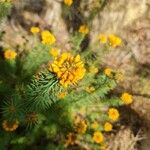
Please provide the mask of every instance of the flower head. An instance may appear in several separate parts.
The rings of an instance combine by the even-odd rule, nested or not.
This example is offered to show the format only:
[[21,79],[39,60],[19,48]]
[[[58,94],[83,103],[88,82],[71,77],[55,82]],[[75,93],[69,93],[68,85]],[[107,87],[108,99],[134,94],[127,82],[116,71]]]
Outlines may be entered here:
[[83,78],[85,74],[85,70],[86,71],[84,67],[84,63],[80,60],[80,55],[75,56],[75,57],[73,56],[69,53],[63,53],[62,55],[57,57],[51,65],[50,63],[49,70],[52,72],[56,73],[57,76],[59,80],[60,84],[61,84],[66,87],[69,85],[74,84],[79,80]]
[[93,141],[99,144],[99,143],[103,142],[104,138],[102,133],[98,131],[96,131],[95,133],[94,131],[93,137]]
[[75,133],[69,133],[67,136],[66,144],[69,145],[74,145],[77,137],[76,137]]
[[87,122],[85,120],[81,120],[77,122],[75,122],[75,128],[77,132],[78,133],[82,134],[86,132],[87,128]]
[[108,114],[109,118],[113,120],[113,121],[117,121],[119,117],[119,113],[117,109],[113,108],[111,108],[108,110]]
[[123,93],[121,97],[121,99],[124,103],[125,104],[127,105],[132,103],[133,102],[132,95],[131,95],[127,93]]
[[108,132],[112,130],[112,124],[108,122],[107,121],[104,125],[104,129],[107,133]]
[[114,48],[121,45],[122,43],[122,42],[121,38],[115,35],[111,34],[108,36],[108,39],[110,46],[114,47]]
[[107,67],[104,71],[104,73],[106,76],[111,77],[112,75],[112,69],[108,68]]
[[65,5],[71,6],[73,2],[73,0],[64,0],[64,4],[67,4]]
[[41,33],[42,43],[45,44],[50,44],[50,45],[54,44],[56,40],[53,34],[47,30],[45,30]]
[[10,51],[9,49],[5,51],[4,54],[5,59],[12,60],[16,58],[17,54],[15,51],[11,50]]
[[5,131],[9,131],[10,132],[14,131],[18,128],[19,124],[18,120],[12,121],[4,120],[2,124],[2,126]]
[[86,89],[86,92],[91,93],[95,91],[95,88],[92,86],[88,86],[90,87],[86,87],[85,91]]
[[88,34],[89,32],[89,28],[85,25],[81,25],[79,28],[79,32],[84,34]]
[[107,42],[107,38],[104,34],[100,34],[99,37],[99,41],[104,44]]
[[59,53],[59,50],[56,48],[51,48],[49,52],[51,56],[52,55],[53,57],[57,57]]
[[89,69],[89,72],[95,74],[99,72],[97,71],[99,71],[97,67],[93,66],[92,65]]
[[33,33],[39,33],[40,31],[41,30],[37,27],[33,27],[35,26],[31,27],[30,31]]
[[91,125],[92,130],[93,129],[97,129],[99,127],[99,123],[96,121],[94,121]]

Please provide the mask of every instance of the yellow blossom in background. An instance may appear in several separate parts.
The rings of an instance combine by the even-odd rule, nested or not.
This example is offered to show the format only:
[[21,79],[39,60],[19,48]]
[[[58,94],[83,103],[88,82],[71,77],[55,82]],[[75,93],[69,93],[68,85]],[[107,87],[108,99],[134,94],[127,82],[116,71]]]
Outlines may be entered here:
[[107,121],[104,125],[104,129],[107,133],[108,132],[112,130],[112,124],[108,122]]
[[110,108],[108,111],[108,115],[111,120],[116,121],[117,121],[119,117],[119,113],[117,109],[113,108]]
[[102,133],[98,131],[96,131],[95,133],[94,131],[93,137],[94,138],[92,138],[94,142],[99,144],[99,143],[103,142],[104,138]]
[[84,34],[88,34],[89,32],[89,28],[85,25],[81,25],[79,28],[79,32]]
[[65,87],[69,86],[67,85],[75,84],[76,82],[84,77],[86,70],[84,67],[84,63],[81,61],[80,56],[80,55],[75,56],[75,57],[73,56],[69,53],[63,53],[63,54],[57,57],[51,65],[50,63],[49,70],[52,72],[56,73],[57,76],[59,80],[60,84],[61,84]]
[[100,34],[99,37],[99,41],[104,44],[107,42],[107,38],[106,35],[102,34]]
[[121,99],[123,102],[123,103],[127,105],[132,103],[133,101],[132,95],[131,95],[127,93],[123,93],[121,97]]
[[122,43],[122,42],[121,38],[115,35],[111,34],[108,36],[108,39],[110,46],[114,47],[114,48],[121,45]]
[[55,48],[51,48],[49,52],[51,56],[52,55],[53,57],[57,57],[59,53],[59,49]]
[[116,72],[115,75],[115,79],[119,81],[123,81],[124,80],[124,76],[123,73],[119,72]]
[[97,71],[99,71],[97,67],[93,66],[92,65],[89,69],[89,72],[95,74],[99,72]]
[[100,150],[106,150],[106,144],[102,144],[100,147]]
[[91,125],[92,130],[93,129],[97,129],[99,127],[99,123],[96,121],[94,121]]
[[69,145],[74,145],[77,137],[76,137],[75,133],[69,133],[67,136],[66,144]]
[[112,75],[112,69],[108,68],[107,67],[104,71],[104,73],[106,76],[111,77]]
[[87,122],[84,120],[80,120],[77,122],[75,122],[75,126],[76,132],[80,134],[84,134],[86,132],[87,128]]
[[4,120],[2,124],[3,129],[6,131],[10,132],[14,131],[18,128],[19,124],[18,120],[12,121]]
[[56,40],[53,34],[47,30],[45,30],[41,33],[42,43],[45,44],[50,44],[50,45],[54,44]]
[[41,30],[37,27],[33,27],[35,26],[31,27],[30,31],[33,33],[39,33],[40,31]]
[[17,54],[15,51],[11,50],[10,51],[9,49],[5,51],[4,54],[5,59],[11,60],[16,58]]
[[88,87],[87,86],[85,90],[87,91],[85,92],[91,93],[95,91],[95,88],[92,86]]
[[64,3],[69,6],[71,6],[73,2],[73,0],[64,0]]
[[57,97],[60,99],[64,99],[64,98],[67,94],[67,92],[62,92],[58,93]]

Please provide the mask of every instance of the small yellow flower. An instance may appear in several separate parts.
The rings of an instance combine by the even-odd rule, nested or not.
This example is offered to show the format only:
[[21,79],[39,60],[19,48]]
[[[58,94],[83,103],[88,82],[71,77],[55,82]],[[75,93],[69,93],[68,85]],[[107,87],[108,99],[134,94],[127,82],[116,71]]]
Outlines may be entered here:
[[121,38],[112,34],[111,33],[108,37],[108,39],[110,46],[114,47],[114,48],[121,45],[122,43],[122,42]]
[[94,121],[91,125],[92,130],[93,129],[97,129],[99,127],[99,123],[96,121]]
[[75,122],[75,128],[77,132],[77,133],[82,134],[84,134],[86,132],[87,128],[87,124],[85,120],[81,120],[77,122]]
[[41,30],[37,27],[33,27],[35,26],[31,27],[30,31],[33,33],[39,33],[40,31]]
[[74,145],[77,137],[76,136],[74,133],[69,133],[67,136],[66,144],[69,145]]
[[73,0],[64,0],[64,3],[69,6],[71,6],[73,2]]
[[115,79],[118,81],[123,81],[124,80],[124,76],[123,73],[120,72],[116,72],[115,75]]
[[99,144],[99,143],[103,142],[104,138],[102,133],[98,131],[96,131],[95,133],[94,131],[93,140],[93,141]]
[[117,109],[113,108],[110,108],[108,111],[108,115],[111,120],[116,121],[117,121],[119,117],[119,113]]
[[10,51],[9,49],[5,51],[4,54],[5,59],[12,60],[16,58],[17,54],[15,51],[11,50]]
[[89,69],[89,72],[95,74],[97,74],[99,70],[98,69],[97,67],[93,66],[92,65]]
[[41,33],[42,43],[45,44],[50,44],[50,45],[54,44],[56,40],[53,34],[47,30],[45,30]]
[[64,98],[67,94],[67,92],[62,92],[58,93],[57,97],[60,99],[64,99]]
[[131,95],[127,93],[123,93],[121,97],[121,99],[124,103],[125,104],[127,105],[132,103],[133,101],[132,95]]
[[61,84],[65,87],[67,87],[69,85],[74,84],[79,80],[81,80],[84,76],[86,71],[84,67],[84,63],[80,60],[80,55],[75,56],[75,57],[73,56],[69,53],[63,53],[62,55],[57,57],[51,65],[50,63],[49,70],[52,72],[56,73],[57,76],[59,80],[60,84]]
[[108,122],[107,121],[104,125],[104,129],[107,133],[108,132],[112,130],[112,124]]
[[104,71],[104,74],[109,77],[112,77],[112,69],[108,68],[107,67]]
[[93,86],[89,86],[91,87],[87,87],[86,90],[85,88],[86,92],[91,93],[95,91],[95,88]]
[[51,56],[52,55],[53,57],[57,57],[59,53],[59,50],[56,48],[51,48],[49,52]]
[[107,42],[107,38],[104,34],[100,34],[99,37],[99,41],[104,44]]
[[3,129],[6,131],[10,132],[14,131],[18,128],[19,124],[18,120],[12,121],[4,120],[2,124]]
[[85,25],[81,25],[79,29],[79,32],[84,34],[88,34],[89,32],[89,28]]
[[100,147],[100,150],[106,150],[107,146],[106,148],[106,144],[102,144]]

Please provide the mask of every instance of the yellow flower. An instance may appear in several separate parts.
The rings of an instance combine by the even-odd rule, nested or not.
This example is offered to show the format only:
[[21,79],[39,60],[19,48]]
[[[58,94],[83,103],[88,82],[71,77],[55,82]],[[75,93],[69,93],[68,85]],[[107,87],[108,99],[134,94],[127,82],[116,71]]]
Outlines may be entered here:
[[73,0],[64,0],[64,3],[69,6],[71,6],[73,2]]
[[49,52],[53,57],[57,57],[59,53],[59,50],[56,48],[51,48]]
[[9,49],[5,51],[4,54],[5,59],[11,60],[16,58],[17,54],[15,51],[11,50],[10,51]]
[[60,99],[64,99],[64,98],[67,94],[67,92],[62,92],[58,93],[57,97]]
[[133,102],[132,95],[131,95],[127,93],[123,93],[121,97],[121,99],[124,103],[125,104],[127,105],[132,103]]
[[107,38],[104,34],[100,34],[99,37],[99,41],[104,44],[107,42]]
[[67,136],[66,144],[69,145],[74,145],[77,137],[76,136],[74,133],[69,133]]
[[111,77],[112,75],[112,69],[108,68],[107,67],[104,71],[104,73],[106,76]]
[[99,72],[97,71],[99,71],[97,67],[93,66],[92,65],[89,69],[89,72],[95,74]]
[[121,37],[120,39],[119,37],[112,34],[111,33],[108,37],[108,39],[110,46],[114,47],[114,48],[121,45],[122,43]]
[[117,121],[119,117],[119,113],[117,109],[113,108],[110,108],[108,111],[109,118],[113,120],[113,121]]
[[95,133],[94,131],[93,140],[93,141],[99,144],[99,143],[103,142],[104,138],[102,133],[98,131],[96,131]]
[[108,132],[112,130],[112,124],[108,122],[107,121],[104,125],[104,129],[107,133]]
[[37,27],[33,27],[35,26],[31,27],[30,31],[33,33],[39,33],[40,31],[41,30]]
[[87,124],[85,120],[81,120],[77,122],[75,122],[75,128],[77,132],[77,133],[82,134],[86,132],[87,128]]
[[91,125],[92,130],[93,129],[97,129],[99,126],[98,122],[96,121],[94,121]]
[[3,129],[6,131],[10,132],[14,131],[18,128],[19,124],[18,120],[12,121],[4,120],[2,124]]
[[87,87],[86,90],[85,88],[86,92],[91,93],[95,91],[95,88],[93,86],[89,86],[91,87]]
[[79,29],[79,32],[84,34],[88,34],[89,32],[89,28],[85,25],[81,25]]
[[121,81],[125,78],[124,77],[123,73],[119,72],[116,72],[115,75],[115,79],[119,81]]
[[106,150],[106,144],[102,144],[100,147],[100,150]]
[[54,44],[56,40],[53,34],[47,30],[45,30],[41,33],[42,43],[45,44],[50,44],[50,45]]
[[80,60],[80,55],[75,56],[75,57],[73,56],[69,53],[63,53],[62,55],[57,57],[51,65],[50,63],[49,70],[52,72],[56,73],[57,76],[59,80],[60,84],[61,84],[65,87],[69,86],[67,85],[75,84],[76,82],[84,77],[86,70],[84,67],[84,63]]

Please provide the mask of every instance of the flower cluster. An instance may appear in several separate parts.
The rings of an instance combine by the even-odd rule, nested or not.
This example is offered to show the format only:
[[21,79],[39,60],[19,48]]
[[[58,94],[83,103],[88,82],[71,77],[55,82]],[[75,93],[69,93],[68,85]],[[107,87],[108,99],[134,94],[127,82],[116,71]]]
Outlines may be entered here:
[[99,37],[99,41],[104,44],[108,42],[109,45],[114,48],[121,45],[122,43],[122,39],[119,37],[113,34],[109,34],[108,37],[106,35],[102,34],[100,34]]
[[67,4],[65,5],[71,6],[73,2],[73,0],[64,0],[64,4]]
[[120,115],[119,114],[118,110],[114,108],[110,108],[108,111],[108,115],[111,120],[113,121],[117,121]]
[[83,34],[88,34],[89,33],[89,29],[88,26],[84,25],[81,25],[79,28],[79,32]]
[[63,54],[57,57],[51,65],[50,63],[49,70],[52,72],[56,73],[57,76],[59,80],[60,84],[61,84],[65,87],[69,86],[67,85],[75,84],[76,82],[84,77],[86,70],[84,66],[84,63],[81,61],[80,56],[80,55],[75,56],[75,57],[73,56],[69,53],[63,53]]
[[10,132],[14,131],[18,128],[19,124],[18,120],[12,121],[4,120],[2,124],[3,129],[6,131]]
[[124,103],[125,104],[127,105],[132,103],[133,102],[132,95],[131,95],[126,92],[122,94],[121,99]]
[[15,51],[9,49],[5,51],[4,54],[4,58],[8,60],[12,60],[16,58],[17,54]]

